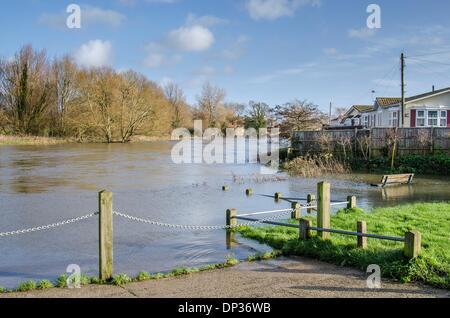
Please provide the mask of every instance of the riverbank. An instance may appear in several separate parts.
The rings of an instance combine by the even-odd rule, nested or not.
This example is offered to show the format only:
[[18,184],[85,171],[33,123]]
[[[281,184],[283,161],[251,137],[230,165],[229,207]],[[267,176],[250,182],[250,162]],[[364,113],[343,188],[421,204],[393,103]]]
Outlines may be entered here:
[[[378,264],[381,268],[383,277],[394,279],[404,282],[420,282],[442,288],[450,289],[450,235],[448,231],[450,223],[450,203],[422,203],[410,205],[375,209],[370,214],[358,209],[342,210],[331,217],[331,228],[336,229],[354,231],[358,220],[367,221],[367,233],[403,237],[404,233],[411,230],[419,230],[422,234],[422,252],[419,258],[408,261],[403,256],[403,245],[395,242],[373,239],[369,239],[369,248],[365,250],[357,249],[356,244],[356,238],[337,234],[331,234],[331,240],[324,241],[314,237],[309,240],[298,240],[298,230],[284,227],[251,227],[241,228],[239,231],[243,236],[269,245],[273,248],[281,250],[284,255],[298,255],[314,257],[320,260],[343,266],[347,266],[364,270],[371,264]],[[309,217],[315,226],[316,219]]]
[[368,289],[366,281],[366,272],[334,265],[304,257],[283,257],[275,260],[242,263],[236,266],[176,277],[132,283],[121,286],[105,285],[92,285],[84,286],[80,289],[58,289],[38,290],[21,293],[0,294],[0,298],[97,298],[150,298],[154,297],[167,298],[280,298],[284,297],[313,298],[339,298],[348,297],[373,298],[378,297],[389,298],[421,298],[450,297],[450,292],[418,284],[403,284],[383,279],[381,289]]
[[[4,145],[31,146],[42,146],[62,144],[75,143],[100,143],[93,141],[87,141],[81,142],[76,140],[72,138],[67,139],[63,138],[50,137],[30,136],[22,136],[4,135],[0,135],[0,146]],[[133,136],[130,142],[133,143],[155,142],[158,141],[170,141],[170,136]]]

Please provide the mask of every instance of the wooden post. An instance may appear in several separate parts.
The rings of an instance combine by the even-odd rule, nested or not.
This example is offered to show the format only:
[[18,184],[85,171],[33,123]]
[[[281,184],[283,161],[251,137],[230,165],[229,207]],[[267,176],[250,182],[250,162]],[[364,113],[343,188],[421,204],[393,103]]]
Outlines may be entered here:
[[301,240],[305,240],[310,238],[312,237],[310,228],[312,227],[312,221],[305,219],[300,219],[300,225],[299,223],[300,229],[300,234],[299,236]]
[[[312,194],[308,194],[307,198],[307,202],[310,206],[311,205],[316,202],[316,195]],[[308,210],[307,208],[307,213],[309,213],[309,214],[313,212],[313,209],[309,208]]]
[[[366,234],[367,232],[367,223],[364,221],[358,221],[357,224],[357,232],[360,233]],[[357,239],[357,244],[358,248],[366,249],[368,245],[367,241],[367,237],[362,237],[358,236]]]
[[275,194],[275,199],[277,202],[281,200],[282,198],[282,194],[278,192],[276,193]]
[[347,205],[347,209],[353,209],[357,207],[356,201],[356,199],[357,201],[356,196],[348,196],[347,199],[348,204]]
[[291,207],[293,210],[291,214],[291,219],[300,219],[301,217],[301,206],[300,204],[296,202],[292,202],[292,203]]
[[405,238],[404,255],[408,258],[410,259],[418,257],[420,253],[421,249],[421,233],[417,231],[410,231],[405,234]]
[[250,189],[246,189],[246,195],[248,196],[252,196],[253,194],[253,189],[249,188]]
[[233,248],[235,244],[236,240],[236,235],[235,231],[233,231],[229,229],[227,229],[226,232],[226,246],[227,250],[229,250]]
[[[317,209],[317,225],[319,228],[330,229],[330,213],[331,205],[330,201],[331,195],[331,187],[330,183],[326,182],[322,182],[318,184],[318,191],[317,198],[318,196]],[[318,236],[323,239],[330,239],[330,232],[318,231]]]
[[236,218],[237,214],[237,210],[235,209],[228,209],[226,212],[226,224],[227,226],[231,226],[233,227],[237,226],[237,220]]
[[102,281],[107,281],[113,278],[113,210],[112,193],[107,191],[101,191],[99,194],[99,279]]

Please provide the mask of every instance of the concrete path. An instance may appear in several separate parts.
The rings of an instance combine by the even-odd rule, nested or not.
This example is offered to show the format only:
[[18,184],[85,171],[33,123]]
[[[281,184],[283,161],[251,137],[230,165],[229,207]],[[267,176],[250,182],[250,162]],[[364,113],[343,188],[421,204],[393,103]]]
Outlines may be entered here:
[[381,289],[377,290],[368,289],[366,285],[366,274],[357,270],[337,266],[303,257],[297,257],[250,263],[243,263],[231,268],[204,272],[182,277],[128,284],[122,287],[116,286],[105,286],[91,285],[78,290],[57,289],[0,295],[0,297],[48,297],[65,298],[78,297],[82,298],[107,297],[138,297],[149,298],[153,297],[170,298],[271,298],[298,297],[305,298],[318,297],[322,298],[335,297],[352,297],[365,298],[384,297],[388,298],[423,297],[450,297],[450,291],[437,289],[415,284],[404,284],[383,280]]

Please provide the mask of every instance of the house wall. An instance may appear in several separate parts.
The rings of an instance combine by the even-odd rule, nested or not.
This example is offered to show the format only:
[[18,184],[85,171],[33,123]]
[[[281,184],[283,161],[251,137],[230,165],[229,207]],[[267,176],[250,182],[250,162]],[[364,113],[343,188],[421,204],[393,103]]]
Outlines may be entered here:
[[[447,112],[447,120],[450,115],[450,93],[446,93],[441,95],[429,98],[424,99],[413,103],[406,103],[405,125],[405,129],[411,127],[411,117],[413,117],[411,110],[438,110]],[[449,125],[446,126],[449,127]],[[447,122],[448,124],[448,119]]]

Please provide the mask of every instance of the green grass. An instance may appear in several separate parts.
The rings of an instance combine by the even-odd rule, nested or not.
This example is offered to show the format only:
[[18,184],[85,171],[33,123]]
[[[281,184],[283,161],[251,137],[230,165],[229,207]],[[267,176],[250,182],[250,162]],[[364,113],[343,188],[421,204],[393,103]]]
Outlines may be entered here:
[[31,280],[24,282],[20,284],[19,285],[17,289],[18,292],[23,292],[32,291],[36,289],[37,287],[37,285],[35,281]]
[[369,213],[356,209],[340,211],[331,218],[331,228],[338,229],[356,231],[356,221],[361,220],[367,221],[368,233],[402,237],[408,230],[419,230],[422,234],[422,254],[416,259],[408,260],[403,257],[403,243],[368,238],[369,248],[365,250],[356,248],[356,237],[332,234],[330,240],[322,240],[316,237],[306,241],[298,240],[298,230],[284,227],[246,227],[238,230],[243,236],[269,245],[273,248],[281,251],[285,255],[301,255],[308,256],[339,265],[355,267],[365,271],[368,265],[377,264],[382,268],[382,276],[404,282],[421,282],[442,288],[450,288],[450,203],[422,203],[388,208],[379,208]]
[[53,283],[48,280],[41,280],[37,285],[37,289],[41,289],[40,290],[52,288],[54,287]]

